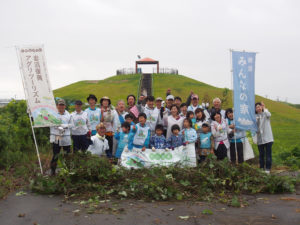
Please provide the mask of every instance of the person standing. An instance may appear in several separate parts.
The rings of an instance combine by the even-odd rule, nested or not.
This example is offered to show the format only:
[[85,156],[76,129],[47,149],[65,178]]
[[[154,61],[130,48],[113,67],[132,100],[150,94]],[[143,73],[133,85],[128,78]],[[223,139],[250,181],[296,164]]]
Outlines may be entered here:
[[147,117],[147,119],[146,123],[149,127],[150,129],[151,135],[152,137],[155,133],[155,128],[157,124],[161,124],[161,122],[160,111],[154,107],[154,100],[155,100],[153,96],[148,96],[146,99],[146,104],[143,110]]
[[216,111],[211,117],[212,121],[211,126],[211,131],[214,137],[215,152],[215,156],[216,154],[218,160],[222,160],[227,157],[227,152],[230,146],[228,139],[228,126],[225,120],[226,119],[223,119],[221,114],[220,111]]
[[[127,107],[126,111],[133,116],[134,120],[133,121],[136,125],[139,121],[138,116],[142,111],[142,104],[136,104],[136,99],[135,95],[131,94],[127,96]],[[143,96],[141,96],[139,100],[139,102],[142,102],[143,100]]]
[[87,114],[90,126],[91,131],[91,135],[96,135],[97,133],[96,126],[100,123],[101,115],[101,111],[97,106],[96,108],[97,98],[95,95],[91,94],[87,97],[87,99],[89,106],[85,111]]
[[115,130],[114,129],[114,122],[116,117],[118,117],[118,115],[116,111],[112,108],[111,104],[111,100],[106,96],[105,96],[100,99],[101,111],[102,118],[101,116],[101,121],[104,125],[106,129],[105,137],[107,140],[109,145],[109,149],[106,152],[108,158],[112,158],[113,154],[113,139]]
[[71,133],[72,131],[73,149],[75,153],[79,150],[86,151],[89,145],[88,140],[89,133],[88,135],[89,130],[91,130],[90,127],[87,113],[83,111],[82,110],[82,101],[79,100],[75,101],[75,111],[71,113],[71,120],[72,124]]
[[[258,128],[257,135],[257,143],[259,151],[259,156],[260,168],[265,170],[266,173],[269,174],[271,169],[272,161],[272,147],[274,140],[270,121],[271,113],[265,107],[264,103],[263,102],[259,102],[255,104],[256,119]],[[265,155],[266,157],[266,162],[265,159]]]
[[183,122],[184,118],[179,115],[179,110],[178,106],[174,104],[170,107],[170,111],[171,115],[168,115],[166,112],[164,115],[163,122],[164,120],[164,125],[167,129],[166,139],[167,138],[168,140],[170,136],[171,138],[172,133],[172,129],[171,129],[173,125],[177,124],[181,130],[183,126]]
[[50,164],[51,170],[51,175],[55,175],[55,173],[57,165],[58,156],[62,147],[66,153],[70,153],[71,141],[71,135],[70,131],[71,123],[71,117],[69,113],[65,108],[66,108],[66,104],[64,100],[63,99],[59,99],[57,103],[58,117],[58,118],[61,122],[61,125],[59,126],[50,127],[50,143],[52,143],[53,152],[53,156]]

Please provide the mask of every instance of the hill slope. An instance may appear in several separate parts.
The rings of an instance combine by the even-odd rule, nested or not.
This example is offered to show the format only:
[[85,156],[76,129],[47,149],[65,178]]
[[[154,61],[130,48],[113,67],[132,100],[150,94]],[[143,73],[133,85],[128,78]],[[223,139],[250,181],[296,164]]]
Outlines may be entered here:
[[[105,95],[110,97],[114,105],[119,99],[126,99],[126,96],[131,93],[137,95],[138,91],[140,75],[122,75],[118,76],[114,76],[100,81],[83,81],[77,82],[53,91],[55,96],[70,99],[80,99],[86,102],[86,98],[91,92],[100,98]],[[297,145],[300,152],[300,110],[296,108],[280,102],[276,102],[256,95],[256,101],[263,101],[272,114],[272,126],[275,138],[274,149],[274,153],[279,157],[274,157],[277,161],[281,161],[280,155],[284,152],[291,152],[289,151]],[[172,94],[176,96],[181,96],[184,101],[192,89],[202,100],[205,95],[205,100],[210,101],[211,102],[214,97],[218,97],[222,98],[224,90],[181,75],[167,75],[158,74],[153,76],[153,92],[156,97],[160,96],[164,98],[166,90],[171,87],[172,91]],[[227,102],[224,101],[223,108],[232,107],[232,102],[231,91],[228,91]]]

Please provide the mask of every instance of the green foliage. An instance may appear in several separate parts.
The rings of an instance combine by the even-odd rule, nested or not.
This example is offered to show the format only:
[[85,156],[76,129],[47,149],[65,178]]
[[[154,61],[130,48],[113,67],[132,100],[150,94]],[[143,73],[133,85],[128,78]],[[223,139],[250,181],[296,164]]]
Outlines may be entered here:
[[230,204],[237,206],[239,202],[237,195],[244,193],[252,194],[264,192],[267,193],[274,193],[293,192],[296,180],[288,177],[280,177],[272,175],[267,175],[259,170],[245,163],[238,166],[234,166],[226,160],[222,161],[217,161],[215,156],[210,156],[207,161],[198,168],[160,167],[155,167],[148,169],[129,170],[111,165],[105,158],[100,158],[89,154],[79,153],[65,157],[60,157],[60,171],[58,175],[53,177],[43,176],[36,177],[31,183],[31,189],[36,192],[46,194],[58,194],[63,193],[69,195],[80,193],[94,193],[103,198],[107,198],[111,196],[118,198],[129,198],[151,200],[180,200],[184,199],[203,200],[209,200],[216,199],[225,202],[233,196]]
[[[29,153],[33,153],[35,151],[34,144],[32,136],[32,132],[28,115],[26,112],[27,108],[25,101],[11,101],[7,106],[1,109],[0,114],[0,168],[9,168],[14,166],[17,164],[23,164],[28,161],[28,157]],[[49,146],[49,128],[40,128],[35,130],[36,136],[38,140],[40,147]]]

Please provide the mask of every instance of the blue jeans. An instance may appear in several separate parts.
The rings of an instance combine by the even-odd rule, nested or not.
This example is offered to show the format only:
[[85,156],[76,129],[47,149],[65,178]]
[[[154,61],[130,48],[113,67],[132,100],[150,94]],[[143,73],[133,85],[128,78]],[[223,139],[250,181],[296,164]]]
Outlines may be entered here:
[[[260,168],[269,170],[271,169],[272,161],[272,146],[273,142],[270,142],[265,144],[259,145],[258,146],[259,152],[259,156]],[[266,156],[266,163],[265,160],[265,154]]]

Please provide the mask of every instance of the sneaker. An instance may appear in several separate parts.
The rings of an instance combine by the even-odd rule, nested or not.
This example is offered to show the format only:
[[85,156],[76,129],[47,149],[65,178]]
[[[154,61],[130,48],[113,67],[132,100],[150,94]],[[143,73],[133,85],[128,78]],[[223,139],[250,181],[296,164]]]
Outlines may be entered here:
[[267,174],[270,174],[270,170],[265,170],[266,175]]

